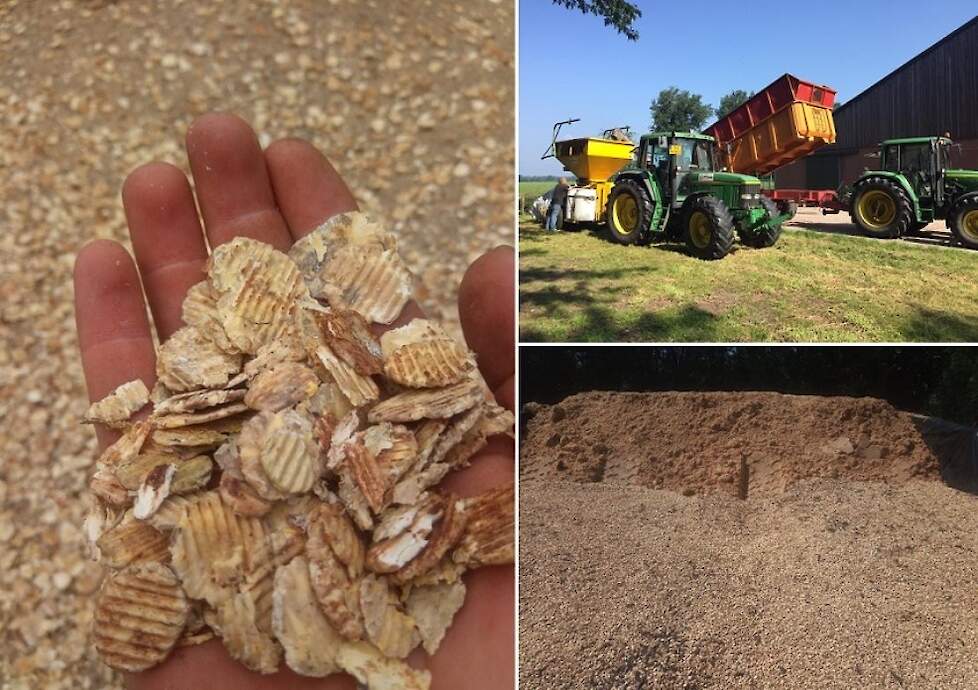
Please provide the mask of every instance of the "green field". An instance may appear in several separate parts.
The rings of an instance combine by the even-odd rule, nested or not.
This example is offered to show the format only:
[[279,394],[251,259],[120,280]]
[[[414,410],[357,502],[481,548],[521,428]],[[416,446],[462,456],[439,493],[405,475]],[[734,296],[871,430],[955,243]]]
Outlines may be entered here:
[[544,193],[554,188],[556,181],[539,181],[531,182],[519,181],[520,209],[526,209],[538,197]]
[[919,342],[978,341],[978,252],[921,246],[901,241],[886,241],[786,227],[776,247],[759,251],[742,247],[721,261],[705,262],[689,257],[680,243],[625,247],[609,242],[600,231],[584,231],[547,234],[525,217],[520,226],[520,332],[523,341],[813,341]]

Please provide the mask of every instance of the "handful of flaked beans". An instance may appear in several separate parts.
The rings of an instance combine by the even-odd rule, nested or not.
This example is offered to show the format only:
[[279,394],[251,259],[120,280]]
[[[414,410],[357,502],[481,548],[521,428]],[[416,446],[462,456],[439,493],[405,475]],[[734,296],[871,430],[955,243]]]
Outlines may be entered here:
[[[388,324],[395,320],[412,293],[412,278],[397,252],[395,238],[363,213],[348,213],[333,218],[294,245],[287,255],[261,242],[240,237],[215,249],[207,267],[208,278],[190,289],[182,307],[185,325],[158,349],[156,386],[151,393],[141,381],[127,382],[89,409],[86,419],[123,430],[120,438],[99,457],[91,482],[92,508],[85,525],[96,558],[110,570],[97,601],[93,637],[103,661],[116,669],[140,672],[162,662],[175,646],[194,645],[219,635],[230,654],[250,669],[271,674],[282,660],[299,674],[319,677],[345,670],[370,689],[430,687],[430,675],[402,661],[420,643],[429,654],[435,651],[466,595],[461,575],[470,568],[514,562],[514,493],[512,485],[463,500],[436,488],[449,471],[466,465],[492,434],[512,434],[513,416],[494,402],[470,352],[435,323],[418,318],[375,339],[370,323]],[[132,416],[152,401],[151,415],[134,421]]]

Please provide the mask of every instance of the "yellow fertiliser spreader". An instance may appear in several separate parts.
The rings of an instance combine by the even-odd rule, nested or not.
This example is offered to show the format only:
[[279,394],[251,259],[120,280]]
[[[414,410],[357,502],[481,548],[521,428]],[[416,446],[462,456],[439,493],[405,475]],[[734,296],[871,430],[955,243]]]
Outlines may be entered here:
[[555,157],[563,164],[564,168],[575,175],[577,179],[570,187],[562,216],[558,223],[602,223],[605,219],[608,197],[614,184],[611,178],[632,161],[635,144],[631,141],[627,127],[606,130],[602,137],[591,137],[557,141],[561,126],[579,121],[573,119],[554,124],[553,140],[543,158]]

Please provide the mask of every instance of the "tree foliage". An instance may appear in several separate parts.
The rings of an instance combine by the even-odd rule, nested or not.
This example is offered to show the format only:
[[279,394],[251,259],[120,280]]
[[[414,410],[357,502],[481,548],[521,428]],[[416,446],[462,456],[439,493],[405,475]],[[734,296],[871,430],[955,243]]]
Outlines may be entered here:
[[720,103],[716,111],[717,118],[722,118],[734,110],[753,96],[754,92],[748,92],[741,89],[736,89],[725,95],[721,98]]
[[586,14],[592,14],[603,18],[605,26],[611,26],[628,39],[634,41],[640,36],[634,28],[634,23],[641,15],[640,9],[634,4],[625,0],[552,0],[556,5],[572,9],[576,9]]
[[650,106],[652,131],[684,131],[688,130],[697,131],[701,129],[713,113],[712,107],[704,102],[701,95],[691,93],[674,86],[662,90]]

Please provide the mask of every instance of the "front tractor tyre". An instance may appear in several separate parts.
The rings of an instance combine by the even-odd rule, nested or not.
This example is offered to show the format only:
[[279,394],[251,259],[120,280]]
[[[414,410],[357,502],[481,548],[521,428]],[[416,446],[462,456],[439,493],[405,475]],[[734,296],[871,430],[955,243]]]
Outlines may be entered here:
[[729,253],[733,245],[734,233],[734,224],[731,214],[723,202],[713,196],[702,196],[694,199],[689,203],[685,218],[685,241],[690,252],[700,259],[709,260],[721,259]]
[[641,240],[649,226],[653,210],[652,202],[646,190],[632,180],[625,180],[615,185],[610,195],[607,204],[607,226],[609,235],[614,242],[627,245],[635,244]]
[[762,225],[754,228],[740,231],[741,241],[744,245],[755,248],[768,248],[775,245],[780,237],[782,225],[780,222],[775,224],[769,221],[782,215],[776,203],[771,199],[761,196],[760,203],[768,215],[768,220]]
[[865,234],[879,238],[898,238],[911,232],[916,221],[910,200],[904,189],[894,181],[886,178],[871,177],[856,185],[851,208],[851,219]]
[[958,200],[953,209],[949,221],[950,228],[956,239],[964,246],[971,249],[978,249],[978,194],[970,194]]
[[794,201],[782,199],[777,201],[776,204],[778,210],[781,215],[787,215],[788,217],[786,221],[794,218],[798,209],[798,204]]

